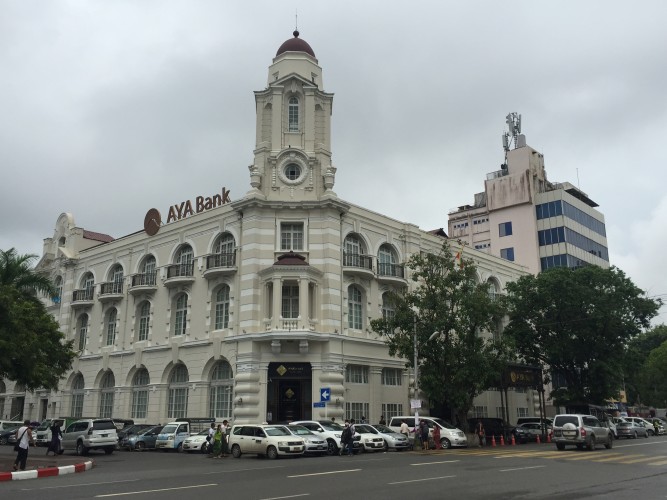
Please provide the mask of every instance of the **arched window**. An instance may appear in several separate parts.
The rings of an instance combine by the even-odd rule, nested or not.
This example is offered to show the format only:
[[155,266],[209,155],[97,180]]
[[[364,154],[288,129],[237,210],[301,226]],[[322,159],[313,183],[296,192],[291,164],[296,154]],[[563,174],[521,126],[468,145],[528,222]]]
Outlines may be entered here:
[[187,308],[188,298],[187,294],[183,293],[177,297],[175,302],[174,325],[174,330],[173,332],[174,336],[184,335],[186,333],[187,319]]
[[188,394],[188,388],[189,374],[187,369],[184,365],[180,364],[175,366],[171,374],[169,385],[168,402],[167,415],[169,419],[181,418],[185,417],[187,412]]
[[145,301],[140,304],[138,317],[137,340],[139,341],[143,341],[148,339],[149,330],[150,324],[150,309],[151,305],[149,301]]
[[148,371],[144,368],[138,370],[133,378],[132,387],[132,413],[131,417],[137,419],[146,418],[148,405],[148,399],[149,395],[148,386],[150,379]]
[[117,308],[112,308],[107,312],[106,323],[106,346],[114,345],[116,340],[116,334],[117,324],[116,326],[117,318]]
[[295,97],[291,97],[288,102],[288,132],[299,132],[299,100]]
[[115,378],[112,371],[107,371],[104,375],[101,381],[100,386],[101,391],[100,396],[99,416],[103,418],[111,418],[112,416],[114,405],[114,396]]
[[231,418],[232,406],[233,380],[232,369],[227,361],[219,361],[215,366],[211,375],[209,399],[210,407],[209,415],[216,419]]
[[78,351],[84,351],[86,346],[86,342],[88,330],[88,323],[89,319],[87,314],[81,314],[77,321],[75,345],[78,345]]
[[181,247],[176,255],[176,264],[179,264],[179,276],[193,276],[193,271],[194,255],[192,247],[188,245],[185,245]]
[[54,281],[54,285],[56,292],[54,297],[52,297],[52,300],[54,304],[60,304],[62,295],[63,281],[61,276],[57,276]]
[[94,284],[94,278],[92,272],[88,272],[84,274],[81,281],[83,293],[79,295],[78,300],[93,300]]
[[71,406],[70,413],[72,417],[80,418],[83,413],[84,391],[84,381],[83,377],[79,372],[75,377],[72,383],[72,390]]
[[394,317],[395,313],[395,307],[393,302],[389,293],[387,292],[382,295],[382,318],[386,320],[390,320]]
[[229,327],[230,292],[229,286],[224,285],[216,292],[215,299],[215,329],[217,330],[227,328]]
[[110,279],[112,286],[111,293],[117,294],[122,292],[123,286],[123,282],[124,274],[122,266],[116,264],[112,269]]
[[229,233],[224,233],[218,238],[214,247],[214,253],[219,254],[229,254],[234,252],[235,248],[235,241],[233,236]]
[[148,286],[156,284],[156,258],[152,255],[147,255],[142,263],[141,272],[141,277],[140,282],[134,284],[138,285],[148,285]]
[[358,287],[353,285],[348,288],[348,327],[352,329],[363,329],[363,319],[362,315],[363,313],[362,294]]
[[208,267],[233,267],[235,264],[235,241],[233,236],[229,233],[223,233],[216,241],[213,249],[214,255],[208,257]]
[[395,252],[391,246],[384,243],[380,248],[378,252],[378,274],[384,276],[396,276],[396,264],[397,258]]
[[350,234],[345,238],[344,243],[344,265],[347,266],[359,267],[360,265],[361,255],[363,254],[364,250],[360,240],[356,235]]
[[488,293],[491,300],[496,300],[497,297],[500,293],[500,287],[496,279],[494,278],[489,278],[487,281]]

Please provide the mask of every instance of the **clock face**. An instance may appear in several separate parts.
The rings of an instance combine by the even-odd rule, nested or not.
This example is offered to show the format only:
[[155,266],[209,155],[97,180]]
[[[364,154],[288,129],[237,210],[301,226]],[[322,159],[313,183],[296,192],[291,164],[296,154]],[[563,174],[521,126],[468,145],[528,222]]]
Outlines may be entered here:
[[150,236],[155,235],[159,230],[161,226],[161,216],[159,211],[155,208],[151,208],[146,214],[144,221],[144,229],[146,233]]

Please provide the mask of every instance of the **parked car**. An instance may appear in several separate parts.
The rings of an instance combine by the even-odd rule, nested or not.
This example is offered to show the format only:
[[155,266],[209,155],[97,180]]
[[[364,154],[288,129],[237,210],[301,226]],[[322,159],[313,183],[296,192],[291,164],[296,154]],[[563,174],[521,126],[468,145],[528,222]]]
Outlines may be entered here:
[[60,428],[62,433],[71,423],[81,419],[80,418],[68,417],[61,418],[53,418],[44,420],[40,425],[32,434],[36,436],[35,441],[37,446],[49,446],[52,437],[51,428],[56,421],[60,422]]
[[555,416],[553,427],[553,440],[558,450],[564,450],[566,445],[574,445],[579,449],[585,447],[590,450],[594,450],[597,444],[603,443],[606,449],[611,449],[613,445],[613,434],[611,430],[603,425],[595,416],[579,414],[562,414]]
[[619,440],[622,437],[629,438],[637,439],[639,436],[648,438],[648,433],[646,427],[637,423],[629,421],[624,421],[616,424],[617,431]]
[[387,451],[391,449],[401,451],[410,448],[410,440],[404,435],[394,431],[389,426],[378,424],[368,424],[381,435],[384,440],[384,450]]
[[71,424],[63,431],[62,450],[74,450],[77,455],[87,455],[90,450],[95,450],[102,449],[107,454],[112,454],[117,445],[118,439],[116,428],[113,419],[82,419]]
[[198,433],[185,438],[182,444],[182,451],[190,453],[195,452],[208,453],[209,443],[206,439],[210,431],[206,430],[203,430]]
[[23,425],[23,421],[14,421],[0,420],[0,432],[8,430],[15,430],[19,428]]
[[654,431],[656,426],[655,424],[657,423],[658,435],[664,435],[667,431],[666,427],[665,427],[667,424],[661,419],[657,417],[653,417],[653,418],[646,419],[650,422],[653,423],[654,427]]
[[[419,416],[420,421],[425,420],[429,428],[429,436],[432,438],[433,429],[437,426],[439,428],[441,437],[440,440],[442,448],[450,448],[454,446],[463,447],[467,447],[467,439],[464,432],[440,418],[428,416]],[[414,416],[396,416],[391,418],[388,426],[396,432],[400,431],[402,421],[405,421],[410,430],[409,438],[414,441],[415,435],[415,430],[416,424]]]
[[229,436],[229,446],[234,457],[238,458],[247,453],[252,454],[263,455],[271,459],[286,455],[303,455],[305,450],[305,443],[303,439],[293,435],[284,425],[256,424],[246,424],[242,425],[234,425]]
[[5,445],[10,444],[10,437],[15,435],[16,430],[3,430],[5,431],[0,431],[0,445]]
[[[321,420],[319,421],[307,420],[291,422],[289,425],[301,425],[307,428],[313,432],[323,437],[327,442],[327,451],[329,455],[337,455],[340,453],[341,445],[341,435],[343,430],[343,426],[329,420]],[[360,445],[359,440],[355,438],[353,445],[355,451],[359,451]]]
[[547,426],[552,427],[553,423],[553,419],[549,418],[531,417],[519,417],[517,420],[517,424],[515,425],[519,426],[526,423],[540,423],[544,422]]
[[302,438],[305,443],[305,454],[310,455],[322,455],[327,454],[328,450],[327,442],[325,438],[315,433],[306,427],[301,425],[287,425],[286,428],[295,436]]
[[643,418],[639,417],[625,417],[627,421],[633,422],[643,426],[646,428],[648,436],[653,436],[655,435],[655,431],[653,423]]
[[479,418],[469,418],[467,423],[472,433],[476,427],[478,421],[481,420],[484,427],[487,440],[487,444],[491,443],[494,438],[498,442],[502,436],[506,444],[510,444],[513,436],[516,443],[526,443],[533,438],[530,435],[527,428],[512,425],[500,418],[483,417]]
[[550,434],[552,431],[552,425],[547,425],[543,428],[542,424],[538,422],[529,422],[518,425],[516,428],[525,429],[527,436],[528,441],[536,441],[538,436],[542,439],[546,439],[546,435]]
[[126,435],[121,443],[121,447],[131,451],[135,450],[138,451],[142,451],[155,448],[156,441],[159,434],[164,426],[159,425],[141,431],[137,434]]
[[377,430],[370,425],[366,424],[355,424],[354,426],[356,434],[360,436],[361,451],[365,452],[380,451],[384,451],[385,447],[385,443],[384,439]]
[[124,437],[132,435],[137,434],[146,429],[152,428],[156,426],[156,424],[134,424],[130,426],[122,429],[123,430],[118,431],[118,435],[119,441],[123,441]]

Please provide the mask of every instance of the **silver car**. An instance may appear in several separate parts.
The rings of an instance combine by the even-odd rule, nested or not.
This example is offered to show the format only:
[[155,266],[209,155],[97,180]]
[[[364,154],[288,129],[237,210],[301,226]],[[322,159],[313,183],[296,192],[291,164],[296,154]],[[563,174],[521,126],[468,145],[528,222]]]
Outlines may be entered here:
[[302,438],[305,442],[305,455],[324,455],[328,453],[328,443],[325,439],[304,426],[300,425],[290,425],[285,426],[293,435]]
[[378,432],[380,436],[384,439],[384,450],[387,451],[390,449],[401,451],[409,448],[411,444],[409,440],[404,434],[398,433],[385,425],[377,424],[367,424]]
[[102,449],[107,454],[112,454],[116,447],[118,442],[117,429],[112,419],[83,419],[72,423],[64,430],[61,443],[63,450],[74,450],[77,455],[87,455],[90,450]]
[[562,414],[555,416],[553,423],[553,440],[558,450],[564,450],[566,445],[573,445],[580,449],[585,447],[589,450],[594,450],[597,444],[604,444],[605,448],[611,449],[613,445],[613,435],[612,431],[598,420],[595,416],[579,414]]

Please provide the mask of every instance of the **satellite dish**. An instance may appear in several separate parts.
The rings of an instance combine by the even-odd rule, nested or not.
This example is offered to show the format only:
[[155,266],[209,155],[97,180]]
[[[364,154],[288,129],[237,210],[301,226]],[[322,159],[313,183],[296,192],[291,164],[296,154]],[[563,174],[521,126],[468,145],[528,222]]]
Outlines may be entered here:
[[159,230],[161,226],[161,216],[159,211],[154,208],[150,208],[146,214],[144,221],[144,229],[146,233],[150,236],[155,235]]

